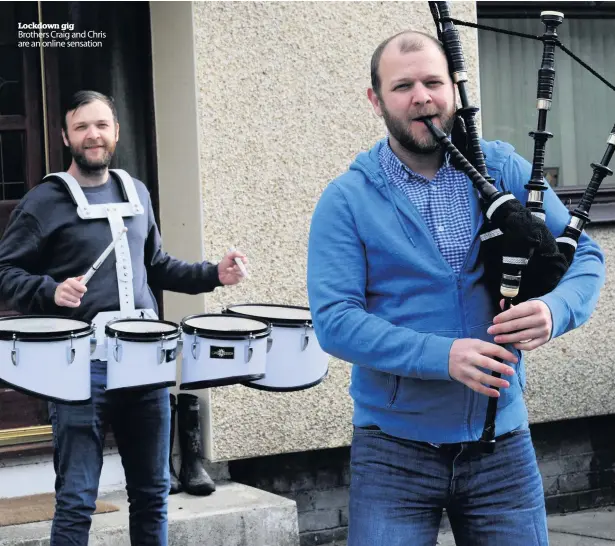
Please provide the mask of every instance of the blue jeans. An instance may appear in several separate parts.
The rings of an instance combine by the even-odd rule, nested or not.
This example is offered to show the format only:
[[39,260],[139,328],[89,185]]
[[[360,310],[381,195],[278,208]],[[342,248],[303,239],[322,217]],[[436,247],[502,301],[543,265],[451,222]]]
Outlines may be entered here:
[[127,391],[105,392],[107,362],[92,361],[91,379],[92,401],[86,405],[49,404],[50,419],[53,428],[56,504],[50,542],[51,546],[86,546],[98,491],[99,480],[102,468],[104,439],[107,425],[113,430],[125,472],[129,505],[130,536],[132,545],[167,546],[167,502],[170,485],[169,458],[170,436],[170,405],[168,388],[149,391]]
[[543,488],[529,430],[520,430],[497,442],[494,454],[483,454],[473,450],[467,443],[436,446],[426,443],[402,440],[385,434],[378,429],[355,428],[351,448],[351,473],[348,546],[436,546],[443,509],[447,511],[457,546],[548,546],[548,537]]

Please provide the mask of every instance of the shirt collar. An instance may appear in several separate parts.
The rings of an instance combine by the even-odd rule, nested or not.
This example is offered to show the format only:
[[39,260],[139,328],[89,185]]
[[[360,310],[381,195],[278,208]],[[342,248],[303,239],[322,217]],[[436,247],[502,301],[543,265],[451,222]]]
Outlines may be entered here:
[[[433,181],[429,181],[423,176],[413,171],[402,162],[394,152],[390,146],[389,140],[387,137],[385,146],[382,148],[380,156],[381,160],[388,168],[387,170],[391,171],[399,176],[403,173],[407,174],[408,179],[412,178],[416,180],[430,182],[434,182],[438,175],[437,173]],[[445,152],[443,164],[438,171],[439,174],[444,169],[451,167],[449,152]]]

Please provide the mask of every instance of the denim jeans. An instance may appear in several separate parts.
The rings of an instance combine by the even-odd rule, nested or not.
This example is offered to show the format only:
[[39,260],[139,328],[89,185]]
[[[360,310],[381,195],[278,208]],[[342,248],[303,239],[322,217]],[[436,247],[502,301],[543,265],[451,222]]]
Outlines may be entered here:
[[170,436],[170,405],[168,389],[106,392],[106,362],[92,360],[91,379],[92,401],[86,405],[49,404],[50,418],[53,430],[56,503],[50,546],[86,546],[95,505],[102,466],[105,431],[109,425],[114,433],[125,474],[129,506],[129,525],[132,545],[167,546],[167,502],[170,485],[169,458]]
[[520,430],[497,442],[494,454],[483,454],[473,449],[471,444],[434,445],[398,439],[385,434],[378,429],[355,428],[351,449],[351,473],[348,546],[436,546],[443,509],[447,511],[457,546],[548,546],[548,537],[543,488],[529,430]]

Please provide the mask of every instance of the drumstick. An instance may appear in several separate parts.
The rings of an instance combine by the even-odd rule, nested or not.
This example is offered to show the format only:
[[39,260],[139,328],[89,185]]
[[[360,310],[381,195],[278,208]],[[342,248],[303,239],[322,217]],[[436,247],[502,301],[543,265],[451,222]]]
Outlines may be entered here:
[[81,281],[82,284],[86,285],[108,256],[120,240],[123,235],[127,232],[127,228],[125,226],[122,231],[118,234],[103,252],[100,256],[88,271],[85,275]]
[[[235,256],[234,260],[235,262],[238,266],[242,274],[245,278],[249,278],[249,274],[243,263],[241,259]],[[235,252],[235,248],[234,247],[230,247],[229,252]]]

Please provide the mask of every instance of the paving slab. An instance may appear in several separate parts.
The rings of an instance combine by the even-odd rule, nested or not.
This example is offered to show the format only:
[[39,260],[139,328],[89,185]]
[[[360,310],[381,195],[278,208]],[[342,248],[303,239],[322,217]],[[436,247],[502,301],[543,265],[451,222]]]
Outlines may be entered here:
[[564,515],[550,516],[548,519],[549,530],[556,532],[573,534],[607,540],[615,543],[615,512],[611,506],[607,509],[578,512]]
[[[549,546],[613,546],[615,542],[610,540],[605,540],[598,538],[555,532],[549,532]],[[440,533],[438,539],[437,546],[456,546],[452,533]]]
[[[579,512],[563,515],[548,515],[549,541],[549,546],[615,546],[615,507],[608,507],[602,509]],[[437,546],[456,546],[452,531],[445,525],[441,530],[438,537]],[[336,542],[334,546],[347,546],[347,542]]]

